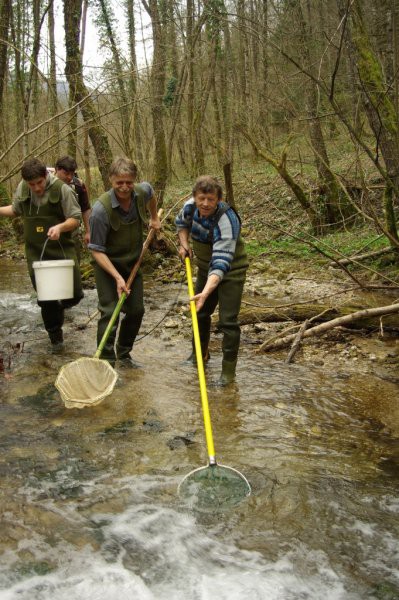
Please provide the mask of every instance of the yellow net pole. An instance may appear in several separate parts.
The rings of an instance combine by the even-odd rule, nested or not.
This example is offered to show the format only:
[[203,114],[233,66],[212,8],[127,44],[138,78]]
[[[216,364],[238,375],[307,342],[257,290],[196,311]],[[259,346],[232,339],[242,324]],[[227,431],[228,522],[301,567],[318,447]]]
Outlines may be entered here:
[[[205,430],[207,449],[210,464],[216,464],[215,450],[213,441],[212,430],[205,376],[199,331],[197,314],[195,302],[194,300],[190,300],[190,307],[192,319],[193,331],[199,382],[202,408]],[[185,262],[187,277],[189,296],[191,299],[194,295],[194,291],[193,287],[191,266],[190,259],[186,257]]]

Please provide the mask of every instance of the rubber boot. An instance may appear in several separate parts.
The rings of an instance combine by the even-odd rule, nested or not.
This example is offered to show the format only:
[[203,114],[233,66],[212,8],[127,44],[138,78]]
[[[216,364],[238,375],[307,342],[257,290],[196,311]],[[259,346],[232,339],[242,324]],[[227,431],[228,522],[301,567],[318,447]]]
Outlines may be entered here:
[[52,345],[61,345],[63,342],[63,332],[62,328],[58,328],[50,331],[47,331]]
[[133,348],[133,343],[130,343],[126,340],[124,345],[120,343],[120,335],[118,341],[116,345],[116,356],[119,364],[121,368],[125,368],[126,369],[130,368],[135,369],[141,368],[141,365],[137,363],[131,358],[130,353]]
[[116,351],[119,366],[124,369],[137,369],[141,368],[141,365],[134,361],[131,357],[129,353],[124,352],[120,353],[120,348],[117,344],[117,353]]
[[133,360],[133,359],[129,357],[130,358],[119,359],[119,364],[120,368],[125,369],[142,369],[141,365],[134,361]]
[[230,384],[234,381],[236,369],[237,359],[233,361],[228,361],[224,359],[222,361],[222,371],[219,379],[218,380],[216,385],[219,387],[223,387]]
[[116,355],[117,359],[122,361],[125,360],[130,359],[130,353],[132,350],[132,343],[128,346],[123,346],[117,342],[116,347]]
[[[210,322],[208,328],[208,323],[203,324],[200,320],[199,322],[199,333],[201,349],[204,365],[208,362],[210,358],[210,354],[208,349],[210,338]],[[197,365],[195,345],[193,337],[192,339],[192,351],[190,355],[184,360],[182,364],[192,365],[196,366]]]
[[[196,354],[194,349],[193,349],[189,356],[181,363],[183,364],[196,366],[197,365]],[[209,361],[210,357],[210,354],[208,349],[206,349],[204,354],[203,355],[203,363],[205,364]]]

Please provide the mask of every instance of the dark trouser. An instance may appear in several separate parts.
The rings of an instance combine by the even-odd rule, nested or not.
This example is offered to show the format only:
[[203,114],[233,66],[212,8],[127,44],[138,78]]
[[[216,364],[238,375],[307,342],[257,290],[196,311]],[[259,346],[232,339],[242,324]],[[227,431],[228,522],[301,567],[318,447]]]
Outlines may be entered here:
[[[237,359],[240,341],[240,327],[238,322],[238,318],[245,279],[245,271],[242,276],[234,276],[228,275],[222,280],[218,286],[208,297],[203,306],[198,313],[198,321],[202,352],[205,353],[209,343],[211,320],[211,316],[219,303],[219,317],[218,328],[223,334],[222,348],[224,360],[233,361]],[[195,288],[195,293],[201,292],[205,286],[208,275],[199,269],[197,276]]]
[[[121,321],[116,347],[116,355],[114,348],[119,317],[112,328],[107,341],[101,354],[101,358],[113,361],[116,357],[121,359],[128,358],[141,325],[144,313],[143,288],[142,274],[138,273],[133,281],[130,292],[122,306],[121,311],[124,315]],[[97,345],[99,345],[108,325],[118,301],[115,279],[98,266],[94,265],[97,289],[99,301],[98,305],[101,315],[98,322],[97,335]]]
[[48,333],[52,333],[62,328],[64,320],[64,309],[61,305],[60,301],[54,300],[56,301],[39,301],[37,302],[41,309],[42,318],[45,328]]

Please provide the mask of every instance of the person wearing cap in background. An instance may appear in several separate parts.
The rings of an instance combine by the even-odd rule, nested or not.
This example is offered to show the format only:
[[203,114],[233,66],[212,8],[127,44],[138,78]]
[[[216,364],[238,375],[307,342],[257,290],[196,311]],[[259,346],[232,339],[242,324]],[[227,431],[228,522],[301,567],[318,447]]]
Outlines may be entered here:
[[[57,160],[55,165],[54,174],[62,181],[71,187],[75,193],[81,210],[83,223],[85,229],[84,242],[87,246],[90,240],[90,230],[89,219],[91,212],[91,207],[86,186],[82,180],[76,175],[77,164],[75,159],[70,156],[66,155]],[[81,253],[81,244],[79,236],[79,228],[73,233],[73,238],[75,243],[75,247],[79,263],[80,263]]]
[[44,325],[52,344],[58,345],[63,343],[63,335],[64,309],[76,305],[83,297],[80,274],[74,243],[71,234],[80,225],[81,211],[74,193],[71,188],[53,175],[48,173],[46,165],[37,158],[31,158],[24,162],[21,169],[22,180],[17,187],[12,204],[0,207],[0,216],[14,218],[20,216],[23,222],[24,229],[25,251],[29,273],[34,289],[36,286],[33,262],[40,260],[44,245],[47,240],[57,243],[47,243],[42,260],[61,260],[65,258],[74,260],[74,297],[66,300],[38,301]]
[[[179,253],[182,260],[193,255],[189,242],[190,235],[198,270],[195,287],[195,300],[197,312],[202,355],[205,362],[209,359],[208,347],[210,338],[211,316],[219,304],[219,318],[218,329],[223,332],[222,349],[223,354],[222,371],[217,385],[224,386],[234,381],[240,341],[240,329],[238,318],[248,262],[243,241],[240,234],[241,222],[235,210],[222,200],[222,188],[215,178],[206,175],[198,178],[192,192],[192,198],[187,201],[175,219],[180,244]],[[194,349],[188,360],[196,363]]]

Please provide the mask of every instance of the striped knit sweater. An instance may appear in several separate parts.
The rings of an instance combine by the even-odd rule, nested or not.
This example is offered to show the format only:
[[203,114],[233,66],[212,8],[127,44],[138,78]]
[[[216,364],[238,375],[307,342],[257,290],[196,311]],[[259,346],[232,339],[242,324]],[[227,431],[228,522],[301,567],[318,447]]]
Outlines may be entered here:
[[[212,244],[212,256],[208,274],[215,274],[222,279],[225,274],[229,272],[234,256],[236,248],[236,244],[240,233],[240,222],[238,217],[234,210],[230,207],[219,218],[218,209],[215,214],[208,218],[201,217],[197,208],[193,197],[184,204],[184,206],[177,216],[175,221],[177,229],[188,229],[191,233],[192,239],[202,243]],[[217,207],[223,209],[227,207],[226,203],[220,202]],[[213,240],[210,240],[210,236],[213,229]]]

